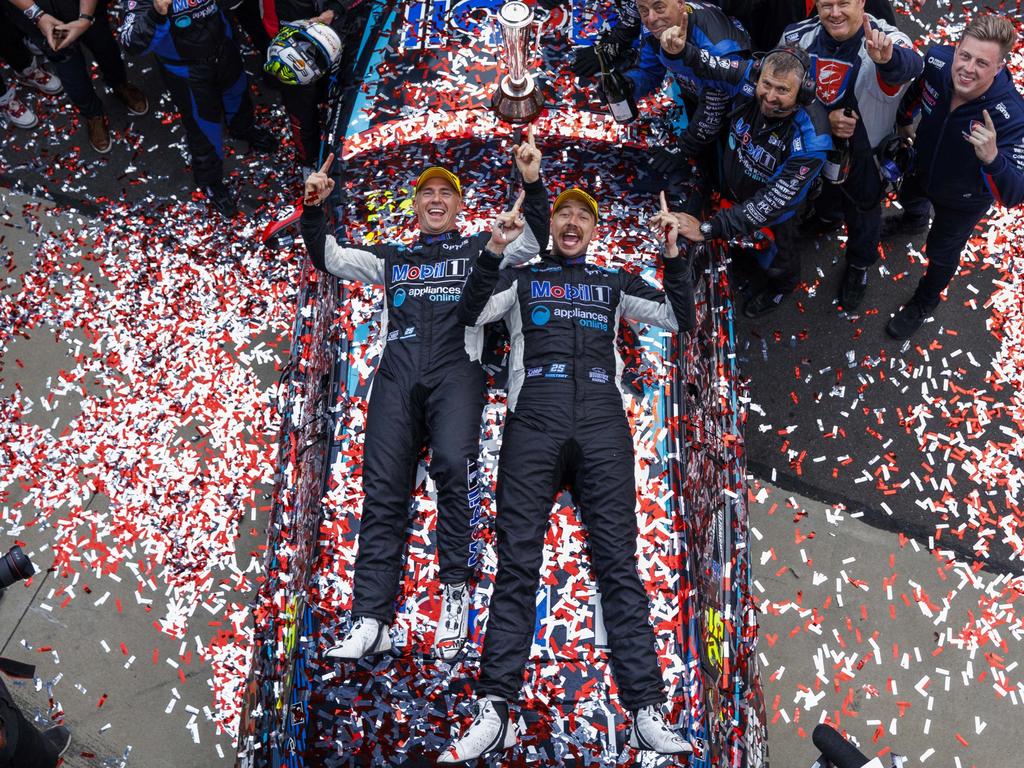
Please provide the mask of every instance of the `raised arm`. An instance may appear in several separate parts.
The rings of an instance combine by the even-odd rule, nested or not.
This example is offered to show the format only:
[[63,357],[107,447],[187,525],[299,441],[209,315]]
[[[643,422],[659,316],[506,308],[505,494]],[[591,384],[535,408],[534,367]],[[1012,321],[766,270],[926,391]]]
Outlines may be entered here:
[[335,157],[331,152],[319,170],[311,174],[306,182],[300,228],[303,239],[312,262],[316,268],[344,279],[382,285],[384,281],[384,259],[376,251],[364,248],[340,246],[334,236],[328,234],[326,220],[322,205],[334,188],[336,182],[327,175]]
[[525,196],[522,207],[522,211],[526,224],[524,232],[504,249],[502,266],[522,264],[537,256],[548,244],[550,221],[550,204],[546,188],[540,177],[540,169],[542,155],[536,144],[532,124],[523,142],[514,148],[513,152],[516,164],[522,177]]
[[696,325],[691,263],[686,254],[681,254],[678,246],[680,234],[676,216],[669,210],[664,191],[660,197],[661,208],[650,223],[662,247],[663,279],[664,291],[658,290],[639,275],[622,273],[621,314],[628,319],[661,327],[671,331],[691,331]]

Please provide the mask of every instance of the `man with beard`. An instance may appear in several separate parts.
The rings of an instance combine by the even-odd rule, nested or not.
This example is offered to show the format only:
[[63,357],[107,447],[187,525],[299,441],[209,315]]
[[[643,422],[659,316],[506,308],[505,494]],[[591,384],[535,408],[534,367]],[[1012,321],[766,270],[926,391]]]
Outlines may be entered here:
[[[459,299],[489,233],[464,236],[455,224],[462,207],[462,186],[457,176],[443,167],[429,167],[415,180],[413,203],[420,235],[413,246],[342,244],[328,234],[322,205],[335,183],[327,174],[334,157],[330,154],[321,169],[308,177],[301,229],[314,266],[340,278],[384,286],[385,305],[381,320],[385,346],[369,397],[363,467],[364,500],[355,568],[352,627],[340,643],[325,652],[329,658],[351,660],[391,650],[389,627],[393,620],[402,568],[409,505],[421,448],[428,435],[431,452],[429,471],[437,486],[438,552],[443,605],[433,644],[435,656],[447,661],[455,659],[466,642],[470,579],[479,558],[471,542],[472,522],[479,506],[477,457],[487,378],[480,362],[482,331],[464,328],[457,318]],[[540,157],[531,133],[514,151],[525,186],[515,210],[524,204],[529,230],[505,255],[515,263],[531,259],[547,241],[547,194],[539,177]]]
[[660,711],[665,695],[649,614],[648,598],[636,569],[637,524],[633,445],[620,390],[617,336],[622,317],[684,333],[695,326],[691,264],[679,255],[677,225],[662,196],[662,210],[651,223],[663,244],[664,293],[637,275],[588,263],[586,254],[600,216],[597,201],[582,189],[571,188],[557,196],[551,214],[552,247],[535,266],[499,270],[502,254],[524,225],[514,212],[499,215],[460,301],[459,318],[471,328],[504,317],[512,335],[508,413],[499,460],[496,515],[498,570],[489,610],[474,721],[440,756],[439,764],[459,763],[513,747],[519,734],[508,708],[520,690],[536,622],[535,598],[553,498],[567,484],[587,531],[593,566],[600,589],[614,675],[625,707],[633,712],[630,746],[665,754],[691,753],[690,743],[668,727]]
[[671,27],[662,36],[662,47],[669,55],[678,57],[701,76],[728,83],[732,92],[719,187],[723,203],[719,211],[703,222],[688,214],[678,213],[681,234],[695,243],[709,238],[731,241],[747,248],[750,243],[759,245],[753,255],[764,269],[765,283],[743,306],[744,315],[753,319],[775,310],[797,285],[800,271],[799,245],[795,221],[819,175],[827,151],[832,147],[827,121],[820,105],[814,104],[814,86],[809,74],[810,60],[800,48],[781,47],[756,60],[742,63],[714,56],[685,40],[679,30]]

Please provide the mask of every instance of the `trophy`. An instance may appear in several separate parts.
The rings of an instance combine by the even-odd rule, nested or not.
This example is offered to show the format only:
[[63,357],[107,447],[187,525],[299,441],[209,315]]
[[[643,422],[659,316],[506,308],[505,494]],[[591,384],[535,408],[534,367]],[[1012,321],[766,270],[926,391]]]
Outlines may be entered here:
[[519,0],[503,3],[498,12],[498,22],[502,28],[503,47],[508,70],[508,74],[502,77],[492,99],[491,106],[496,115],[503,121],[515,124],[533,122],[543,110],[544,97],[531,75],[525,71],[529,55],[534,16],[532,8]]

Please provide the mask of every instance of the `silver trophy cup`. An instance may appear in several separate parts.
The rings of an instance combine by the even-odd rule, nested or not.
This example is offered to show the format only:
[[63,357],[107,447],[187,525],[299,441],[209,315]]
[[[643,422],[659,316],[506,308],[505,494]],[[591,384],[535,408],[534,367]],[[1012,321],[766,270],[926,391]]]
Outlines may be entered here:
[[536,119],[543,109],[544,97],[526,68],[530,53],[534,16],[532,8],[519,0],[513,0],[502,5],[498,12],[498,22],[502,29],[503,49],[508,72],[500,81],[491,102],[492,109],[501,120],[515,124],[529,123]]

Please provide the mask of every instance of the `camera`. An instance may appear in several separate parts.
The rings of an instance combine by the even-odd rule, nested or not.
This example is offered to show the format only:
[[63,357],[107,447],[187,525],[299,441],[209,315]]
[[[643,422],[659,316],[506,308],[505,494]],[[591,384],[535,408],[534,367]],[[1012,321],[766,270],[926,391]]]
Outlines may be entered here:
[[4,589],[18,581],[23,580],[34,574],[35,570],[30,560],[20,547],[16,545],[0,558],[0,590]]

